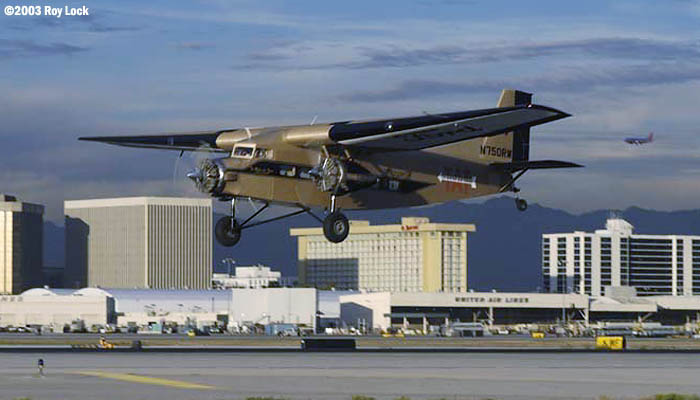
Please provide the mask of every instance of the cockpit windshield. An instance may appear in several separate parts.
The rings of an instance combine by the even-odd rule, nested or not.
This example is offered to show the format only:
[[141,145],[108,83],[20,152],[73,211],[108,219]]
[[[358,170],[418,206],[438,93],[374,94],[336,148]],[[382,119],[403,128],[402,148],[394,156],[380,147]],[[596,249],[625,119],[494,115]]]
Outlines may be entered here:
[[255,146],[242,146],[238,145],[240,146],[235,146],[234,150],[232,154],[233,157],[244,158],[252,158],[255,151]]
[[254,159],[272,159],[272,150],[264,148],[258,147],[255,145],[236,145],[232,153],[232,157],[239,158]]

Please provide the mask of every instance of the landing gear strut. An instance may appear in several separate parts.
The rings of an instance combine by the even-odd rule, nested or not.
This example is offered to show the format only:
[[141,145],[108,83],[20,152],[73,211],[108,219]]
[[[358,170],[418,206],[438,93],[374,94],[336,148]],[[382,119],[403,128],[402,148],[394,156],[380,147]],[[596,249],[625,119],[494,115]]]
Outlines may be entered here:
[[528,207],[528,204],[526,200],[521,198],[517,195],[520,191],[520,189],[514,186],[512,186],[512,191],[516,194],[516,198],[514,199],[517,210],[518,210],[522,212],[526,211]]
[[336,195],[332,194],[331,197],[331,205],[330,212],[323,221],[323,233],[327,240],[334,243],[339,243],[345,240],[349,233],[349,222],[346,216],[336,209]]
[[240,224],[236,218],[236,198],[231,198],[231,214],[218,220],[215,227],[215,237],[220,244],[226,247],[231,247],[236,245],[240,241],[243,229],[249,228],[304,213],[309,214],[318,221],[322,223],[324,236],[331,242],[335,243],[339,243],[345,240],[349,233],[350,228],[348,218],[336,208],[336,194],[331,194],[329,213],[324,219],[319,218],[307,207],[300,204],[295,205],[299,208],[299,210],[283,215],[252,223],[250,222],[269,207],[269,203],[265,202],[263,206]]
[[500,188],[500,192],[511,191],[516,194],[515,203],[517,209],[522,212],[528,208],[528,204],[526,200],[522,199],[517,194],[521,190],[514,185],[517,180],[528,170],[524,169],[517,173],[509,182]]
[[256,217],[265,211],[271,205],[266,201],[263,206],[242,222],[239,223],[236,218],[236,198],[231,198],[231,215],[223,217],[217,221],[215,228],[215,235],[218,242],[225,247],[230,247],[234,246],[240,241],[242,230],[256,226],[305,213],[309,214],[315,219],[325,225],[325,221],[315,215],[308,207],[298,204],[299,210],[290,213],[256,222],[250,222]]
[[225,247],[231,247],[236,245],[240,241],[242,228],[239,224],[235,217],[236,211],[236,200],[234,197],[231,201],[231,216],[222,217],[216,224],[215,229],[215,235],[218,242]]

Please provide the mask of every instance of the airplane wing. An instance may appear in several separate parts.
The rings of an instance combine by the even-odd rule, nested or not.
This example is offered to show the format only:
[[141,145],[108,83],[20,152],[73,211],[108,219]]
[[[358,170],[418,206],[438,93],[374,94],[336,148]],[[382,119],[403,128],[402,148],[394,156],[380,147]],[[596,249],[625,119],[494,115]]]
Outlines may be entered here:
[[475,138],[493,136],[521,128],[534,126],[568,117],[567,113],[548,107],[537,105],[522,105],[524,106],[507,107],[405,118],[364,122],[347,122],[335,124],[330,128],[329,135],[332,140],[342,145],[375,151],[399,151],[416,150],[443,145]]
[[225,131],[202,131],[200,132],[176,133],[170,134],[166,133],[158,135],[132,136],[115,136],[93,137],[80,137],[78,140],[98,142],[129,147],[160,149],[170,150],[189,151],[226,152],[226,150],[217,148],[216,140],[219,135]]

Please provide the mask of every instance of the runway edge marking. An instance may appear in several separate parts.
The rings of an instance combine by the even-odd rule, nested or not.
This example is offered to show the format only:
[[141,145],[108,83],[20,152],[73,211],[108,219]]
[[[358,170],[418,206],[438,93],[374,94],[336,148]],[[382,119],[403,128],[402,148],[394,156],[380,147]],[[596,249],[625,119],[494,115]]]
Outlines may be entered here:
[[173,387],[184,389],[190,389],[213,390],[217,387],[212,386],[182,381],[132,374],[114,373],[99,371],[77,371],[73,373],[76,374],[97,377],[124,381],[137,383],[157,385]]

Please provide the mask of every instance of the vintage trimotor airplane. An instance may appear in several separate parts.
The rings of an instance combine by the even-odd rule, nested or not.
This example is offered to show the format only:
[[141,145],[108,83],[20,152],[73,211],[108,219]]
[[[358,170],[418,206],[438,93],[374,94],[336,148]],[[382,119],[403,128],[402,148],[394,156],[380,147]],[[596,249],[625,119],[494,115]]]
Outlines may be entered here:
[[[231,201],[231,215],[221,218],[215,225],[215,236],[224,247],[238,244],[243,229],[304,213],[310,214],[322,224],[325,237],[332,242],[342,242],[349,234],[349,222],[341,209],[376,209],[425,205],[519,190],[514,184],[527,170],[536,169],[581,167],[573,163],[553,160],[529,161],[530,127],[571,116],[563,111],[531,103],[532,94],[514,90],[503,90],[497,108],[389,119],[261,128],[248,128],[151,136],[84,137],[79,139],[124,146],[187,151],[204,151],[225,153],[222,157],[203,160],[187,175],[201,191],[223,201]],[[236,199],[247,199],[261,202],[265,205],[243,221],[236,220]],[[253,222],[271,203],[295,207],[297,211],[261,221]],[[527,207],[526,201],[516,196],[516,207],[523,212]],[[311,208],[325,208],[325,218],[318,217]]]

